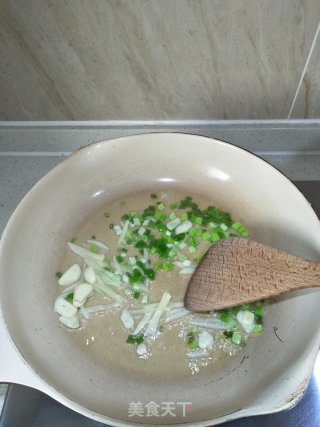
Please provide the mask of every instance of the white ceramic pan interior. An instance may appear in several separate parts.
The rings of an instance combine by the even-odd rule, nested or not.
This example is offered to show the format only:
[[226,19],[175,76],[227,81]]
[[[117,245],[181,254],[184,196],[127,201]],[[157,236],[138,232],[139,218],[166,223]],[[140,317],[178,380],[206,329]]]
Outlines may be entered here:
[[[254,239],[310,259],[320,259],[320,232],[318,219],[306,200],[290,181],[268,163],[245,151],[229,144],[203,137],[180,134],[146,134],[95,143],[80,150],[63,161],[36,184],[16,209],[2,236],[0,258],[0,296],[2,318],[1,329],[0,380],[18,382],[36,387],[78,412],[111,425],[122,425],[127,423],[212,425],[226,420],[248,415],[277,411],[292,406],[302,394],[308,382],[320,340],[320,293],[316,290],[300,292],[280,300],[269,309],[263,334],[257,337],[237,356],[228,360],[222,368],[209,377],[203,374],[168,378],[155,368],[153,374],[144,372],[143,366],[132,371],[127,367],[121,355],[107,365],[92,359],[84,348],[77,348],[51,308],[57,292],[55,277],[66,251],[65,242],[87,218],[112,201],[139,191],[155,192],[172,188],[203,195],[219,208],[229,211],[246,225]],[[131,401],[151,402],[192,402],[192,410],[184,417],[181,412],[174,417],[131,418],[127,412]],[[176,364],[181,362],[173,358],[165,363]]]

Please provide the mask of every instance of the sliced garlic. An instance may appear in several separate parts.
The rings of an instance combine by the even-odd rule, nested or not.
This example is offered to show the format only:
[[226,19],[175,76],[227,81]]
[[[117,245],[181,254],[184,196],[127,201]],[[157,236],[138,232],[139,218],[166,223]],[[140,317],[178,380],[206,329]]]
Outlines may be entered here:
[[147,348],[145,344],[143,343],[142,343],[138,345],[137,350],[137,354],[139,355],[143,355],[147,353]]
[[86,283],[81,283],[75,287],[73,299],[73,305],[76,307],[81,307],[86,301],[89,296],[92,292],[93,288],[90,284]]
[[80,278],[81,274],[81,269],[79,265],[78,264],[74,264],[67,270],[65,272],[59,279],[58,282],[61,286],[66,286],[74,284]]
[[124,309],[121,314],[121,320],[125,328],[129,330],[134,327],[134,320],[130,313],[129,313],[127,309]]
[[175,233],[176,235],[187,232],[188,231],[192,228],[192,224],[191,221],[187,220],[185,220],[179,225],[175,228]]
[[240,310],[237,314],[236,318],[246,333],[249,334],[253,331],[254,327],[254,314],[251,312],[247,310]]
[[68,317],[74,316],[77,312],[77,308],[62,297],[58,297],[55,301],[54,306],[54,311],[61,315],[61,316]]
[[199,348],[203,349],[210,348],[212,345],[214,340],[213,339],[212,335],[206,331],[204,331],[200,333],[198,337],[198,342]]
[[87,267],[84,272],[84,278],[85,282],[89,283],[91,285],[95,283],[96,281],[96,276],[94,271],[92,267]]
[[79,328],[80,324],[78,313],[73,316],[69,317],[61,316],[59,317],[59,321],[69,328],[74,329]]

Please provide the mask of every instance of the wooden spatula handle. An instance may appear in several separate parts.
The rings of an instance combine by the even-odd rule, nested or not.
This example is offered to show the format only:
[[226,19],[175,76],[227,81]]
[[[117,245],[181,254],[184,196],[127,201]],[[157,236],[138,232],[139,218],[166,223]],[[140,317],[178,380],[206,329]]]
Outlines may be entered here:
[[241,295],[240,304],[250,301],[254,301],[278,295],[291,290],[305,288],[320,287],[320,262],[308,261],[279,250],[248,239],[238,238],[228,238],[220,241],[210,247],[189,284],[185,299],[185,305],[188,309],[198,311],[206,311],[235,305],[234,301]]

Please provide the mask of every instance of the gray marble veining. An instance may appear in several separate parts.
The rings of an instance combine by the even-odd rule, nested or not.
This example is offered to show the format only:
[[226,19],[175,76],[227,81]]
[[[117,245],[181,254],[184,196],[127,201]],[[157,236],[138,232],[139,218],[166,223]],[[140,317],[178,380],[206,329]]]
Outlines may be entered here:
[[309,119],[320,117],[320,75],[319,71],[320,67],[320,23],[319,25],[319,31],[316,39],[314,48],[310,57],[310,60],[303,76],[292,112],[290,118],[311,118]]
[[320,4],[319,0],[273,0],[269,1],[247,0],[72,0],[64,1],[36,0],[0,1],[0,120],[42,120],[141,119],[145,120],[227,118],[286,118],[288,114],[319,20]]

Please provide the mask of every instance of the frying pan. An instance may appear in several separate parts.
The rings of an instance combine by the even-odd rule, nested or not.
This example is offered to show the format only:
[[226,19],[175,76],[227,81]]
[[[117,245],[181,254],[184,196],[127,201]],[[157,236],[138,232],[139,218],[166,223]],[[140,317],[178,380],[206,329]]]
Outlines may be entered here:
[[[212,425],[244,416],[275,412],[292,406],[299,400],[307,386],[320,342],[320,294],[318,290],[298,292],[277,301],[268,307],[264,332],[252,340],[237,356],[226,358],[225,363],[210,375],[206,372],[182,377],[167,374],[156,365],[152,372],[143,369],[143,364],[131,370],[119,345],[116,350],[106,347],[105,352],[114,351],[117,356],[108,364],[96,359],[83,347],[76,345],[70,333],[58,322],[52,307],[57,291],[55,275],[62,263],[66,252],[65,243],[90,216],[111,202],[139,191],[155,192],[172,188],[188,193],[200,193],[221,209],[229,211],[246,225],[254,239],[309,259],[320,259],[320,235],[319,222],[309,203],[289,180],[266,162],[246,151],[223,142],[199,136],[183,134],[145,134],[100,142],[84,147],[63,161],[37,183],[21,202],[11,217],[3,234],[0,249],[0,380],[28,385],[41,390],[72,409],[96,420],[116,426],[132,424],[177,425],[188,423],[201,426]],[[131,416],[128,409],[133,403],[139,402],[144,406],[151,402],[162,405],[170,401],[175,409],[175,416],[170,413],[164,416]],[[170,356],[163,354],[165,363],[172,373],[181,362],[171,351]],[[182,411],[183,403],[189,405],[186,410]]]

